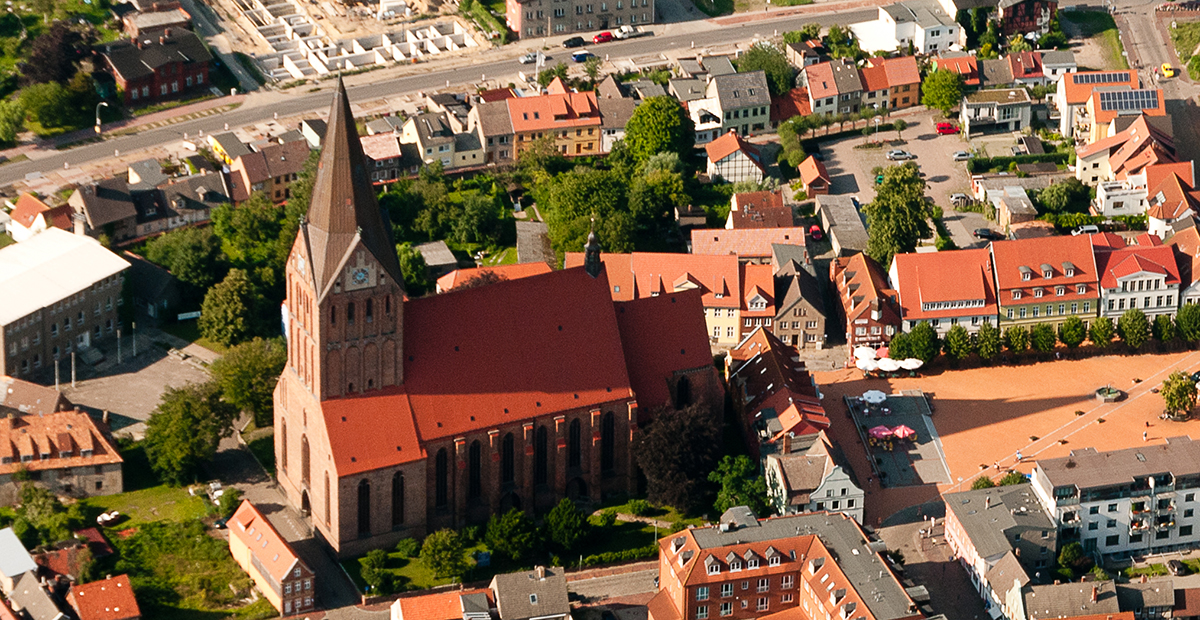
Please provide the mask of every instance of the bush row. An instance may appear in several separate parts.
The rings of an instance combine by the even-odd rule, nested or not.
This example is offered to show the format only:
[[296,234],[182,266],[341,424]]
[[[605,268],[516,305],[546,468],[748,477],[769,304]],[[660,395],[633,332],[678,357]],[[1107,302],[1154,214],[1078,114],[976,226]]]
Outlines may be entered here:
[[658,552],[658,545],[653,543],[643,547],[628,549],[616,552],[608,552],[585,556],[582,561],[582,565],[587,567],[631,561],[655,557]]
[[1068,153],[1047,153],[1045,154],[1029,154],[1014,156],[1003,156],[988,158],[973,158],[968,161],[967,170],[973,174],[982,173],[991,170],[1005,170],[1013,163],[1020,164],[1048,162],[1058,164],[1066,164],[1068,157]]

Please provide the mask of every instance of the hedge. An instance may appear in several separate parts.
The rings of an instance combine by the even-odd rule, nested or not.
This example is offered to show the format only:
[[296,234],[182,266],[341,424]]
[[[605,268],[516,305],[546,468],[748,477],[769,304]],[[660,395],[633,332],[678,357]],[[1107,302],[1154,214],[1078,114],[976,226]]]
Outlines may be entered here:
[[653,543],[643,547],[623,550],[618,552],[608,552],[585,556],[582,560],[582,565],[586,567],[638,560],[657,556],[659,549],[657,544]]
[[1066,164],[1068,157],[1068,153],[1049,153],[1032,155],[1005,156],[989,158],[973,158],[969,160],[967,167],[969,172],[974,174],[986,172],[990,170],[1007,170],[1011,163],[1022,164],[1048,162],[1058,164]]

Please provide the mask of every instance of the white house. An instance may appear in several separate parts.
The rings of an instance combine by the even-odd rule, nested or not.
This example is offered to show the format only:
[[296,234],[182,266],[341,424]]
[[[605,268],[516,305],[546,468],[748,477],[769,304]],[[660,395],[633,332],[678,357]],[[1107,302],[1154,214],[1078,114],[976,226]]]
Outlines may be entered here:
[[72,208],[66,205],[55,208],[50,207],[31,193],[23,193],[19,197],[15,205],[9,204],[12,209],[10,215],[11,220],[7,225],[8,230],[15,241],[21,242],[51,227],[56,227],[69,231],[73,230]]
[[1178,307],[1181,279],[1172,247],[1163,245],[1141,245],[1116,248],[1105,245],[1095,245],[1097,268],[1100,275],[1101,315],[1116,319],[1130,309],[1139,309],[1152,320],[1160,314],[1174,315]]
[[1023,87],[1013,89],[997,89],[976,91],[965,96],[962,101],[960,116],[963,137],[967,138],[973,131],[978,133],[985,127],[997,127],[1007,131],[1016,131],[1029,126],[1031,119],[1031,100],[1027,91]]
[[696,145],[705,144],[731,131],[747,136],[762,133],[770,129],[770,95],[764,71],[745,72],[711,76],[705,88],[705,98],[688,102],[688,109],[695,125]]
[[778,516],[822,511],[846,513],[862,524],[865,492],[859,487],[842,461],[841,453],[830,442],[824,431],[817,434],[808,438],[814,440],[810,446],[793,449],[792,442],[800,442],[799,438],[785,438],[781,453],[768,455],[765,460],[765,473],[769,499]]
[[936,0],[906,0],[879,8],[879,14],[876,20],[851,24],[850,28],[862,49],[869,52],[886,51],[907,51],[910,43],[918,54],[929,54],[948,49],[958,41],[958,27],[952,14],[948,14]]
[[765,168],[761,161],[761,156],[757,147],[745,141],[733,130],[705,145],[708,160],[707,173],[712,179],[719,177],[730,183],[745,181],[761,182],[764,176]]

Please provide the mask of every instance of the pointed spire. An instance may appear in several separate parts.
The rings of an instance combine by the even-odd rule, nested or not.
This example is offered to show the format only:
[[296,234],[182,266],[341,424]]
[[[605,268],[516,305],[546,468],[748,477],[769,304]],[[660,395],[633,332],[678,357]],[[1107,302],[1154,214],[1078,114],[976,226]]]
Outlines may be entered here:
[[594,228],[594,216],[591,220],[590,229],[585,247],[585,251],[584,266],[587,273],[594,278],[599,277],[602,266],[600,255],[601,249]]
[[317,170],[306,225],[310,241],[314,273],[318,294],[323,294],[334,277],[346,254],[358,238],[393,280],[402,286],[403,280],[389,226],[377,201],[375,190],[370,181],[353,114],[340,76],[337,82]]

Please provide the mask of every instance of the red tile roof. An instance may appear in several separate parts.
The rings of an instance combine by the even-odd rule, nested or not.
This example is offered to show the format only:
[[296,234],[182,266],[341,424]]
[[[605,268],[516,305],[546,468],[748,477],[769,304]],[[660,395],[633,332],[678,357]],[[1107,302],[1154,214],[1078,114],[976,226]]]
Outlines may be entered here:
[[250,552],[258,561],[258,566],[279,584],[297,564],[304,565],[287,542],[278,532],[266,517],[248,500],[244,500],[228,522],[228,531],[231,538],[236,538],[248,547]]
[[798,169],[799,174],[805,187],[809,186],[816,181],[823,180],[827,186],[830,181],[830,177],[823,163],[811,155],[801,163]]
[[1100,249],[1096,253],[1097,268],[1100,274],[1100,283],[1103,288],[1114,289],[1121,287],[1117,279],[1138,273],[1152,273],[1164,276],[1164,284],[1180,284],[1181,280],[1172,248],[1168,246],[1129,246],[1121,249],[1109,251]]
[[861,68],[860,73],[864,87],[864,91],[868,92],[885,90],[889,88],[887,71],[882,61],[875,64],[871,64],[871,60],[883,60],[881,59],[869,59],[867,65]]
[[945,70],[952,71],[963,76],[965,86],[978,86],[980,83],[978,61],[974,56],[960,56],[949,58],[934,58],[933,63],[935,68]]
[[[32,471],[40,471],[118,463],[124,462],[114,445],[100,430],[88,414],[78,411],[61,411],[40,416],[27,415],[0,419],[0,456],[12,459],[11,464],[0,465],[0,474],[11,474],[20,466]],[[33,455],[33,461],[21,463],[22,455]],[[84,450],[92,450],[91,456],[81,456]],[[43,460],[38,453],[50,454],[49,458]]]
[[385,160],[391,158],[398,158],[402,157],[402,152],[399,141],[399,136],[393,133],[383,133],[367,136],[362,136],[360,139],[363,152],[368,159],[375,161]]
[[758,148],[742,139],[735,131],[730,131],[705,145],[705,149],[711,162],[718,162],[739,150],[751,155],[751,159],[757,161]]
[[[1084,71],[1068,74],[1063,77],[1066,103],[1070,105],[1084,105],[1092,95],[1093,90],[1098,87],[1103,87],[1125,85],[1135,89],[1141,85],[1136,71],[1130,70],[1123,71]],[[1110,75],[1118,77],[1118,81],[1106,82],[1090,82],[1076,81],[1088,75]]]
[[509,99],[516,98],[516,95],[511,88],[499,88],[480,92],[478,96],[482,102],[487,102],[489,103]]
[[83,567],[84,551],[87,547],[81,543],[76,545],[57,549],[52,549],[46,552],[38,553],[33,556],[35,562],[44,569],[43,573],[47,573],[49,577],[64,576],[76,579],[80,577]]
[[20,195],[13,209],[10,213],[12,220],[27,229],[32,226],[38,214],[48,211],[52,208],[31,193],[25,192]]
[[801,87],[790,90],[786,93],[771,97],[770,118],[771,123],[778,123],[796,116],[807,116],[812,114],[807,88]]
[[838,291],[846,320],[852,321],[869,313],[873,305],[878,303],[881,313],[880,323],[898,325],[900,321],[898,306],[894,301],[897,293],[888,287],[885,273],[879,265],[865,254],[860,253],[852,256],[835,258],[831,264],[831,276]]
[[877,59],[868,59],[868,64],[881,60],[885,69],[888,86],[892,88],[908,84],[919,84],[921,80],[915,57],[911,56],[902,56],[893,58]]
[[679,370],[702,369],[706,372],[713,372],[711,350],[706,335],[707,329],[700,293],[693,290],[615,303],[615,309],[631,385],[639,403],[639,411],[649,412],[671,403],[671,394],[666,377]]
[[400,620],[460,620],[464,617],[460,597],[480,594],[487,596],[490,605],[494,605],[494,595],[490,589],[484,589],[456,590],[403,598],[396,600],[400,608]]
[[[965,316],[996,315],[998,311],[992,274],[991,257],[987,248],[926,253],[897,254],[894,259],[895,284],[899,296],[904,318],[913,321]],[[926,309],[925,304],[982,300],[983,306],[955,307],[933,307]]]
[[[740,266],[742,271],[741,302],[741,314],[743,318],[767,317],[774,318],[776,313],[774,289],[774,267],[769,264],[744,264]],[[767,304],[763,309],[752,309],[752,300],[759,298]]]
[[1190,227],[1175,234],[1167,241],[1167,247],[1171,247],[1176,254],[1181,277],[1185,287],[1191,285],[1200,275],[1200,230],[1194,227]]
[[573,92],[549,92],[543,95],[513,98],[507,100],[509,114],[514,133],[559,130],[571,127],[600,126],[601,117],[595,93],[591,91],[581,93]]
[[[602,254],[601,258],[607,274],[613,301],[624,301],[696,288],[701,290],[703,307],[739,308],[740,277],[737,256],[636,252],[631,254]],[[568,253],[565,258],[565,267],[572,268],[583,264],[583,253]]]
[[813,99],[817,100],[839,95],[833,76],[832,64],[828,61],[808,66],[803,69],[806,74],[807,86]]
[[722,229],[693,229],[691,233],[692,253],[702,255],[735,255],[743,259],[756,258],[769,258],[772,254],[771,246],[775,244],[805,246],[806,242],[805,230],[802,226],[781,228],[737,229],[732,230]]
[[765,441],[773,443],[789,433],[798,436],[814,434],[829,428],[830,421],[822,405],[815,385],[803,362],[794,361],[795,350],[765,329],[758,327],[729,353],[737,363],[731,373],[741,387],[744,409],[749,427],[756,426],[767,410],[774,411],[782,429]]
[[445,292],[453,289],[485,273],[495,274],[500,280],[512,280],[551,272],[549,265],[539,262],[502,265],[455,270],[443,276],[437,280],[437,285],[440,291]]
[[1163,245],[1162,239],[1156,234],[1143,232],[1137,235],[1134,239],[1136,245],[1143,246],[1159,246]]
[[[1148,200],[1151,205],[1147,212],[1149,217],[1162,220],[1171,221],[1180,218],[1190,212],[1196,212],[1200,204],[1200,194],[1178,174],[1173,172],[1163,178],[1155,185],[1147,184],[1148,192]],[[1151,165],[1147,170],[1156,167]]]
[[68,600],[77,613],[80,620],[127,620],[139,618],[141,614],[129,577],[124,574],[102,580],[84,584],[71,586],[67,596]]
[[15,613],[8,607],[8,603],[4,600],[0,600],[0,620],[19,620]]
[[1041,54],[1039,52],[1027,51],[1011,53],[1006,57],[1015,80],[1040,78],[1044,77],[1043,71]]
[[[1020,290],[1033,299],[1035,287],[1046,289],[1065,284],[1067,298],[1091,299],[1097,297],[1096,287],[1098,283],[1095,258],[1090,238],[1085,235],[999,241],[991,243],[991,248],[998,288],[998,298],[1001,304],[1012,301],[1011,291]],[[1048,267],[1051,277],[1046,279],[1043,275],[1043,266]],[[1079,285],[1085,285],[1084,293],[1079,294],[1075,288]],[[1074,275],[1068,277],[1065,270],[1073,266]],[[1029,273],[1029,279],[1023,279],[1023,273]]]
[[778,190],[773,192],[767,191],[734,194],[731,203],[729,222],[734,229],[793,227],[794,223],[792,209],[784,204],[782,192]]
[[1098,233],[1090,235],[1094,250],[1107,249],[1118,249],[1126,247],[1127,244],[1122,236],[1107,232],[1105,233]]

